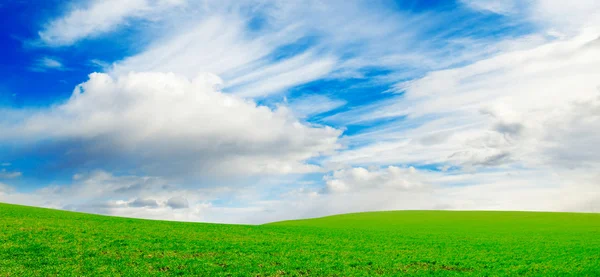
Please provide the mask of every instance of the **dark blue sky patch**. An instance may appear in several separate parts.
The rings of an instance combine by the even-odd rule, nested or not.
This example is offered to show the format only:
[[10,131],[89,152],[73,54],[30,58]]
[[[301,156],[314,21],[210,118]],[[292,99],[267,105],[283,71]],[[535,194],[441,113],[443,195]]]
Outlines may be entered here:
[[[35,1],[35,5],[27,1],[13,1],[4,4],[0,9],[0,18],[9,23],[0,25],[0,60],[0,105],[8,105],[16,107],[41,107],[59,103],[68,99],[76,85],[86,81],[88,74],[104,70],[97,63],[105,63],[109,64],[139,52],[150,43],[151,39],[147,32],[151,27],[159,25],[145,20],[132,20],[126,23],[126,28],[119,28],[114,32],[82,40],[71,46],[51,47],[44,47],[38,36],[39,31],[43,26],[43,22],[67,11],[70,6],[61,1]],[[45,59],[50,59],[61,63],[61,67],[46,67],[40,62]]]

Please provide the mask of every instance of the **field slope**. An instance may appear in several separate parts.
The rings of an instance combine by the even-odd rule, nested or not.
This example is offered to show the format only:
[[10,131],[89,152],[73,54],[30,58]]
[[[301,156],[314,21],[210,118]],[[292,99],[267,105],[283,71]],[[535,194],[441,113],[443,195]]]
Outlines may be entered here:
[[401,276],[600,276],[600,214],[501,212],[404,211],[349,214],[315,219],[280,222],[258,226],[228,225],[155,221],[93,215],[37,208],[0,204],[0,276],[143,276],[147,275],[234,276],[364,276],[368,275]]

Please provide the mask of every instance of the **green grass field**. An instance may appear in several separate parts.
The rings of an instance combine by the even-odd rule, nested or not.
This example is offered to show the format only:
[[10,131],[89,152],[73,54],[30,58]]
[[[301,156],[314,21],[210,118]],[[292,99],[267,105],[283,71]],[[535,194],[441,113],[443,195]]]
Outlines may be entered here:
[[175,275],[208,276],[411,276],[600,276],[600,214],[497,212],[403,211],[350,214],[315,219],[281,222],[257,226],[228,225],[155,221],[102,216],[11,205],[0,204],[0,276],[164,276]]

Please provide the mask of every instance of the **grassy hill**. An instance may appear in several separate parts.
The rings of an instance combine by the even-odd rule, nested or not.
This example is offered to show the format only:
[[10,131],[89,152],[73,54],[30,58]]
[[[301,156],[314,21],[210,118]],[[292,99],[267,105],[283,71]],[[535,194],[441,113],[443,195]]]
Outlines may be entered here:
[[399,276],[405,275],[416,276],[600,276],[600,214],[497,212],[401,211],[350,214],[314,219],[280,222],[257,226],[231,225],[155,221],[102,216],[12,205],[0,204],[0,276],[143,276],[147,275],[236,276],[364,276],[368,275]]

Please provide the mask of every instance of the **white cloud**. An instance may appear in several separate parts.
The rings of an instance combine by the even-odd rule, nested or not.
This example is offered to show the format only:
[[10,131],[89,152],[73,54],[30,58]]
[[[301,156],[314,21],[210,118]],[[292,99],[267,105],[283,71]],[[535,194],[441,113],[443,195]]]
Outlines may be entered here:
[[110,68],[111,64],[105,61],[96,59],[93,59],[89,61],[89,64],[93,66],[102,69],[100,70],[105,70],[109,68]]
[[516,0],[461,0],[461,2],[465,4],[474,9],[487,11],[500,14],[509,14],[513,13],[518,6]]
[[[112,208],[119,208],[136,210],[145,209],[163,209],[163,217],[168,219],[170,207],[174,209],[185,208],[188,199],[194,203],[198,203],[218,197],[220,193],[229,191],[224,188],[213,188],[209,189],[184,187],[161,177],[128,175],[116,176],[104,171],[93,171],[74,175],[71,183],[46,186],[35,191],[26,193],[13,190],[8,186],[4,185],[2,190],[5,194],[0,197],[0,201],[4,202],[64,209],[109,214]],[[181,197],[186,194],[186,198]]]
[[[5,202],[131,217],[173,220],[255,224],[288,219],[313,217],[352,212],[413,209],[424,210],[511,210],[600,212],[600,191],[598,185],[600,177],[597,173],[591,175],[584,169],[557,172],[548,167],[536,170],[516,169],[499,172],[487,172],[465,173],[457,172],[443,173],[409,168],[385,167],[381,168],[349,168],[337,171],[327,177],[325,186],[321,189],[317,187],[288,188],[276,199],[265,199],[256,192],[256,188],[248,187],[248,196],[244,190],[223,188],[203,189],[182,188],[160,178],[144,176],[116,176],[100,171],[79,175],[72,185],[45,188],[29,193],[16,192],[9,187],[0,185],[0,201]],[[212,202],[223,197],[234,197],[240,207],[215,206]],[[345,190],[332,189],[332,183],[344,183]]]
[[[268,2],[247,0],[249,1],[223,1],[200,4],[189,3],[184,13],[173,18],[165,19],[165,26],[175,26],[166,33],[159,32],[144,51],[115,63],[110,73],[115,77],[133,71],[151,71],[172,72],[193,78],[197,72],[210,72],[223,77],[225,90],[246,97],[259,98],[285,92],[293,87],[324,78],[365,78],[363,68],[385,68],[402,70],[403,78],[419,74],[426,69],[446,67],[493,53],[498,49],[483,46],[485,39],[448,39],[444,33],[434,38],[428,37],[422,41],[424,35],[438,29],[435,24],[455,19],[442,14],[434,16],[409,14],[398,11],[394,12],[387,4],[355,1],[351,3],[340,1],[298,1]],[[255,20],[262,21],[261,26],[256,30],[249,24]]]
[[586,29],[597,34],[600,32],[600,2],[593,0],[580,0],[575,4],[559,0],[538,0],[532,2],[531,12],[529,16],[531,20],[538,22],[547,29],[550,34],[565,35],[577,34],[582,29]]
[[[446,170],[443,175],[425,179],[424,183],[433,184],[432,189],[416,195],[412,192],[397,193],[399,202],[357,205],[357,209],[394,209],[403,208],[501,210],[581,211],[598,212],[600,155],[595,146],[600,139],[600,76],[596,68],[600,68],[600,48],[597,42],[597,34],[585,32],[578,36],[563,39],[522,50],[509,50],[502,54],[463,67],[429,73],[424,78],[403,84],[405,94],[343,114],[335,120],[364,123],[379,119],[406,116],[386,124],[371,128],[341,140],[350,145],[361,145],[328,158],[327,164],[333,169],[349,165],[432,164]],[[372,191],[371,197],[385,197],[393,191]],[[404,200],[407,194],[417,201]],[[338,211],[350,211],[342,207]],[[363,201],[374,201],[365,197]]]
[[199,72],[210,72],[225,77],[224,87],[241,96],[248,97],[263,97],[276,93],[280,93],[292,87],[318,79],[323,77],[335,69],[335,59],[332,55],[318,54],[309,52],[303,53],[278,61],[270,61],[268,56],[279,47],[297,40],[302,34],[293,26],[285,26],[257,37],[250,37],[245,33],[247,20],[235,14],[207,15],[207,18],[173,35],[154,43],[145,51],[115,64],[110,74],[118,76],[133,71],[151,71],[172,72],[192,78]]
[[181,209],[188,208],[189,206],[188,200],[184,197],[180,196],[176,197],[172,197],[168,199],[166,205],[172,208],[173,209]]
[[1,195],[6,194],[14,192],[14,188],[6,184],[2,183],[0,183],[0,196],[3,196]]
[[69,11],[62,17],[50,21],[39,33],[41,41],[50,46],[62,46],[74,44],[79,40],[96,36],[114,30],[119,25],[124,23],[128,18],[144,16],[146,17],[172,7],[182,5],[186,1],[172,0],[129,0],[125,1],[117,0],[93,0],[88,5],[81,7],[76,7]]
[[[249,207],[256,209],[232,220],[232,222],[246,221],[256,223],[299,218],[305,218],[352,212],[391,210],[517,210],[528,211],[555,211],[600,212],[600,193],[597,174],[591,177],[583,170],[576,170],[568,172],[554,173],[548,168],[537,170],[511,170],[503,172],[441,174],[429,171],[417,171],[419,178],[417,183],[421,182],[425,187],[409,189],[398,189],[397,185],[381,186],[374,182],[362,187],[333,193],[316,194],[312,191],[292,194],[275,201],[258,201]],[[375,175],[374,179],[384,177],[386,182],[394,181],[402,185],[407,179],[406,173],[392,177],[388,170],[384,168],[369,170],[364,175]],[[333,178],[329,180],[348,180],[348,170],[340,179]],[[364,184],[359,181],[352,184]]]
[[42,65],[48,68],[61,68],[64,66],[60,62],[54,59],[46,57],[44,57],[41,61]]
[[[346,138],[350,143],[354,140],[365,142],[377,141],[362,148],[349,150],[342,154],[331,158],[331,162],[356,164],[449,163],[460,166],[496,166],[506,164],[518,164],[532,167],[549,164],[595,164],[600,161],[592,158],[593,148],[588,146],[597,136],[596,131],[600,125],[596,112],[598,103],[600,76],[595,68],[600,67],[600,49],[595,42],[595,36],[584,35],[572,39],[550,43],[527,50],[509,52],[460,68],[429,73],[423,78],[408,84],[404,95],[345,114],[342,119],[357,122],[400,116],[409,116],[402,120]],[[588,157],[579,163],[567,162],[567,154],[558,155],[558,151],[568,152],[575,157]]]
[[600,2],[593,0],[580,0],[575,4],[567,1],[559,0],[538,0],[526,1],[504,0],[460,0],[465,4],[473,9],[487,11],[510,16],[511,20],[532,23],[543,29],[546,34],[556,36],[571,36],[577,34],[584,28],[590,28],[598,33],[598,23],[600,23]]
[[288,105],[295,115],[301,118],[308,117],[321,114],[335,109],[344,106],[346,103],[346,101],[338,99],[332,99],[324,95],[314,94],[306,95],[289,101]]
[[131,71],[151,71],[172,72],[192,78],[199,72],[209,72],[219,75],[249,63],[267,55],[271,49],[263,40],[252,40],[244,36],[245,21],[237,16],[209,16],[198,23],[178,31],[174,34],[153,43],[148,49],[141,53],[127,58],[116,64],[112,74],[116,76],[126,74]]
[[424,178],[414,167],[404,168],[390,166],[383,169],[375,169],[369,170],[365,168],[359,167],[335,171],[331,176],[325,176],[326,184],[326,191],[333,193],[379,189],[417,190],[425,188]]
[[[207,221],[257,223],[262,223],[283,220],[314,217],[354,212],[393,210],[509,210],[544,211],[600,212],[600,192],[597,181],[599,176],[592,178],[581,178],[582,171],[577,171],[549,174],[546,169],[538,171],[514,170],[505,172],[474,173],[445,175],[430,171],[416,171],[425,187],[409,189],[400,189],[396,186],[379,186],[375,183],[348,190],[323,193],[313,189],[296,189],[284,194],[280,198],[272,200],[257,200],[249,202],[242,208],[225,208],[204,204],[201,218]],[[388,181],[395,180],[399,183],[406,181],[406,172],[396,178],[391,177],[386,168],[366,170],[377,178],[385,175]],[[341,178],[347,179],[350,169]],[[332,178],[329,180],[342,180]]]
[[128,206],[133,207],[141,207],[152,208],[156,208],[160,205],[159,204],[156,200],[152,199],[146,199],[136,198],[136,199],[128,203]]
[[49,70],[67,70],[67,69],[58,59],[49,57],[44,57],[39,59],[32,65],[31,69],[32,71],[36,71],[43,72]]
[[1,169],[0,172],[0,179],[12,179],[17,178],[22,176],[22,173],[20,172],[14,172],[8,171],[5,169]]
[[174,74],[152,73],[134,73],[114,79],[105,74],[90,74],[90,80],[76,88],[71,98],[66,102],[48,109],[42,109],[1,125],[0,140],[18,141],[30,147],[39,145],[68,154],[60,159],[67,163],[69,159],[95,162],[101,169],[109,164],[114,167],[127,162],[144,171],[172,176],[207,175],[270,174],[311,172],[321,170],[318,166],[304,163],[308,159],[330,153],[338,147],[337,141],[340,131],[331,128],[301,124],[284,106],[274,110],[219,91],[220,79],[212,74],[203,74],[192,80]]
[[292,69],[286,72],[280,73],[270,76],[266,79],[261,81],[255,81],[251,84],[245,85],[235,90],[236,94],[246,97],[251,97],[266,96],[274,93],[281,92],[292,87],[322,78],[332,71],[334,66],[334,62],[333,58],[323,57],[315,61],[306,63],[298,68]]
[[238,194],[244,193],[244,189],[227,187],[224,183],[220,187],[204,188],[191,187],[177,184],[160,177],[127,175],[117,176],[104,171],[93,171],[74,175],[73,180],[70,184],[51,185],[31,192],[20,192],[7,185],[0,183],[0,202],[10,203],[101,214],[142,218],[187,221],[232,222],[248,222],[230,214],[246,215],[245,211],[250,211],[253,209],[243,209],[214,207],[210,202],[225,197],[231,197],[232,193]]

